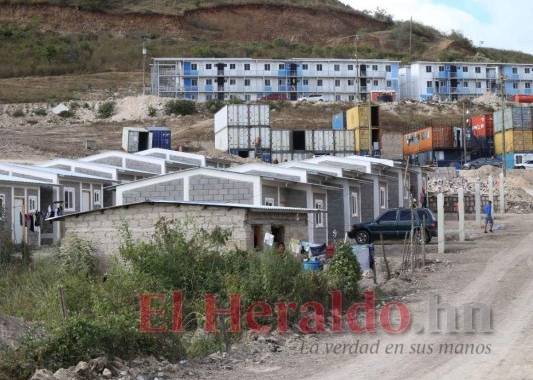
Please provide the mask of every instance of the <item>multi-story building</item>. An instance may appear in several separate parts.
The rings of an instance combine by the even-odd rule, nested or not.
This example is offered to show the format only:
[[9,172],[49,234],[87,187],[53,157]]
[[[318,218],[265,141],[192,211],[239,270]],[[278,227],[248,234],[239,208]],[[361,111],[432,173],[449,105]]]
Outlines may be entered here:
[[182,98],[202,102],[215,99],[226,100],[236,98],[246,101],[271,100],[296,100],[314,94],[322,95],[325,101],[348,101],[365,100],[373,95],[388,94],[395,98],[399,91],[399,61],[386,60],[350,59],[290,59],[286,60],[264,59],[234,58],[155,58],[151,67],[151,79],[152,93],[157,96]]
[[423,101],[432,99],[443,100],[455,100],[466,97],[476,97],[488,93],[498,93],[502,74],[504,79],[504,91],[507,96],[526,94],[532,94],[533,72],[533,64],[494,63],[480,62],[440,62],[418,61],[400,69],[400,88],[401,98],[419,100]]

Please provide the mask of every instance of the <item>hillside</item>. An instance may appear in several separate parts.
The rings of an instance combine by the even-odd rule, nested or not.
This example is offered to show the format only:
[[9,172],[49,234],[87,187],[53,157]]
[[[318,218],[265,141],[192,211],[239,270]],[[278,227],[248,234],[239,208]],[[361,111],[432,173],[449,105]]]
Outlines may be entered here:
[[[135,0],[0,0],[0,48],[9,54],[0,54],[0,78],[17,78],[29,76],[43,76],[82,75],[110,72],[133,72],[141,69],[141,46],[144,40],[150,56],[274,57],[330,57],[347,58],[355,56],[354,33],[359,35],[358,47],[359,55],[370,58],[449,60],[481,60],[533,62],[533,55],[487,48],[475,48],[468,39],[457,33],[446,35],[430,27],[414,23],[412,50],[409,56],[409,23],[395,22],[383,11],[370,14],[354,10],[335,0],[281,0],[241,1],[219,0],[204,1],[190,0]],[[0,94],[0,101],[33,101],[43,99],[24,89],[12,98],[10,94]],[[91,92],[91,86],[80,82],[79,88],[54,94],[54,98],[63,98]],[[18,78],[15,83],[4,83],[8,88],[20,86],[22,82]],[[117,83],[115,79],[110,87],[127,87],[126,83]],[[62,77],[58,77],[54,86],[61,86]]]

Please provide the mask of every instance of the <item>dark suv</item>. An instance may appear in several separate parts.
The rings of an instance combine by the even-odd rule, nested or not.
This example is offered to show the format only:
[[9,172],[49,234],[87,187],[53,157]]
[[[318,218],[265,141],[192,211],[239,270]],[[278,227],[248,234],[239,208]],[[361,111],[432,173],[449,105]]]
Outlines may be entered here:
[[420,229],[423,223],[423,219],[425,215],[425,242],[429,243],[433,237],[437,237],[437,221],[431,210],[424,208],[408,209],[410,208],[398,208],[388,210],[381,215],[375,220],[371,222],[353,225],[352,229],[349,233],[349,237],[356,240],[357,244],[367,244],[383,235],[383,239],[404,239],[411,229],[411,225],[412,217],[416,233],[420,237]]

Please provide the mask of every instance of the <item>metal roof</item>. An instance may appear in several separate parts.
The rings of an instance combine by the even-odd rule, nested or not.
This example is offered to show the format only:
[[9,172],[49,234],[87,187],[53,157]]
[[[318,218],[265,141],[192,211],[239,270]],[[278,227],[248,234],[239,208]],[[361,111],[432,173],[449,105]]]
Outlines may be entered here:
[[35,185],[60,186],[49,182],[47,182],[18,177],[14,176],[4,175],[0,174],[0,182],[8,182],[26,184],[31,185]]
[[147,199],[143,201],[121,205],[117,205],[103,208],[69,214],[47,219],[48,221],[61,220],[72,217],[76,217],[87,214],[96,213],[102,213],[108,210],[120,208],[127,208],[145,204],[164,204],[175,205],[178,207],[182,205],[187,205],[203,207],[212,207],[235,208],[246,209],[254,211],[268,212],[287,213],[295,214],[304,213],[315,213],[326,212],[328,210],[291,207],[265,206],[261,205],[261,206],[242,204],[213,202],[189,201],[155,200]]

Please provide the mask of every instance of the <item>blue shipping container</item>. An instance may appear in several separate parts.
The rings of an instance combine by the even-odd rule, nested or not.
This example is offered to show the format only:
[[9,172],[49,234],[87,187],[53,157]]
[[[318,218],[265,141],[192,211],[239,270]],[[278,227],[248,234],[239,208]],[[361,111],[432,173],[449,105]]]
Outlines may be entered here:
[[346,129],[346,113],[344,112],[340,112],[342,113],[335,114],[332,119],[332,129],[337,130],[342,130]]
[[171,131],[169,128],[160,126],[154,126],[146,128],[152,136],[152,148],[171,149]]

